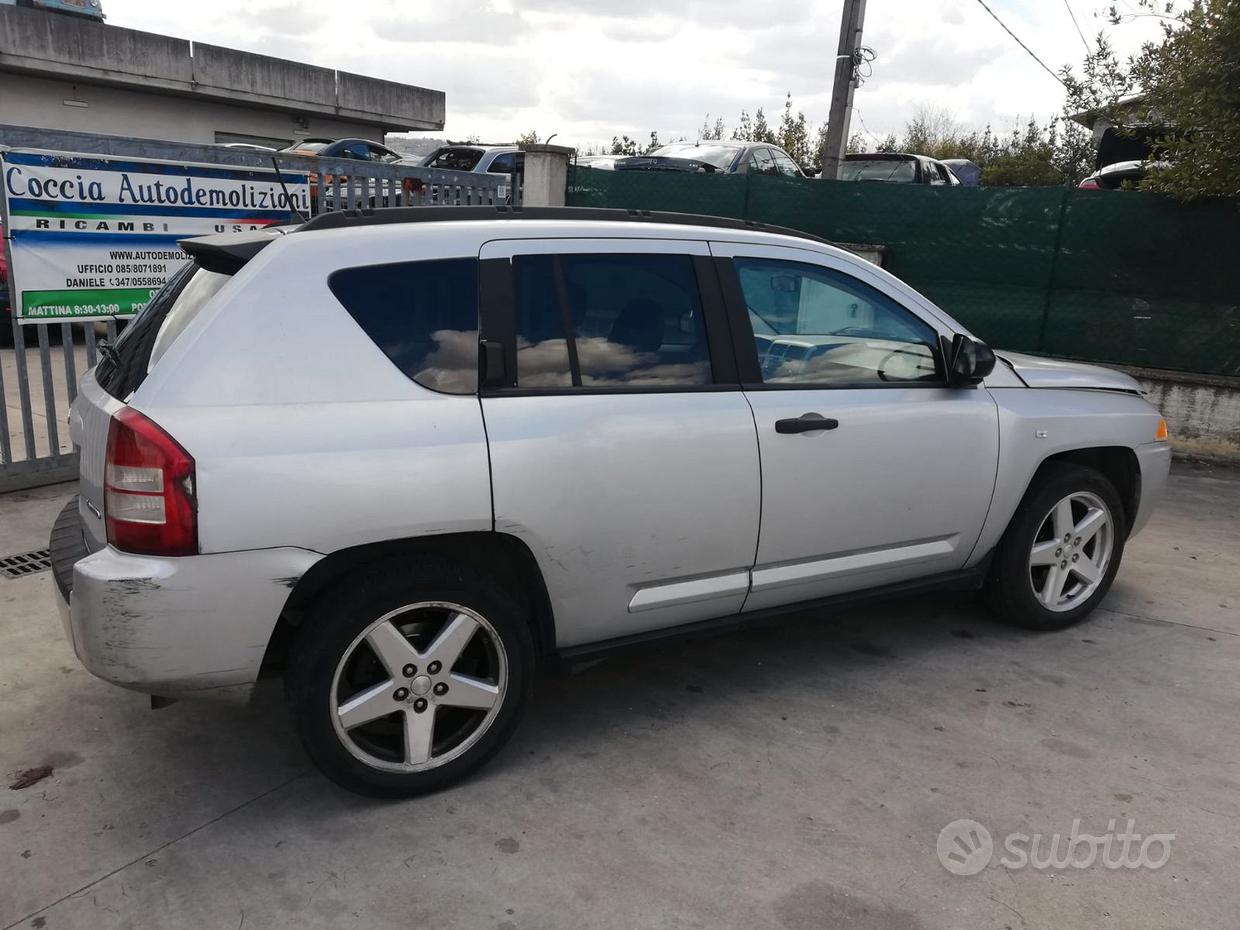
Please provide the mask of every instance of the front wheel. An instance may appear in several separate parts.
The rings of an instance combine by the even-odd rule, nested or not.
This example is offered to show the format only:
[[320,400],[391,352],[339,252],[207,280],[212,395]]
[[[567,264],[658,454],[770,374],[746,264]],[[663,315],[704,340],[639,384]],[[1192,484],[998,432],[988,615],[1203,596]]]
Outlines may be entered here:
[[1104,474],[1083,466],[1053,462],[1041,471],[1037,484],[1028,491],[1000,543],[988,584],[992,604],[1005,620],[1029,629],[1048,630],[1065,628],[1087,616],[1105,596],[1118,570],[1127,534],[1124,512],[1116,488]]
[[343,787],[371,796],[394,797],[421,794],[461,780],[499,750],[514,730],[530,684],[533,650],[528,625],[516,603],[482,576],[449,565],[439,570],[435,579],[408,582],[408,566],[392,564],[358,579],[350,589],[331,594],[316,605],[294,644],[286,677],[288,701],[305,748],[322,771]]

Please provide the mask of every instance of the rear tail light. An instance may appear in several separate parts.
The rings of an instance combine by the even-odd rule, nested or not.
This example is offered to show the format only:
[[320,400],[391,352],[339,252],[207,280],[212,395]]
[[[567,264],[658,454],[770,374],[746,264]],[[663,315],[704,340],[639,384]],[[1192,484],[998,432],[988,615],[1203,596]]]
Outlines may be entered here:
[[110,423],[105,464],[104,495],[106,532],[109,544],[122,551],[165,556],[191,555],[198,553],[195,489],[195,466],[192,457],[171,437],[152,421],[132,408],[126,406],[115,414]]
[[1087,177],[1080,182],[1078,186],[1079,189],[1084,189],[1099,190],[1101,187],[1097,180],[1091,177]]

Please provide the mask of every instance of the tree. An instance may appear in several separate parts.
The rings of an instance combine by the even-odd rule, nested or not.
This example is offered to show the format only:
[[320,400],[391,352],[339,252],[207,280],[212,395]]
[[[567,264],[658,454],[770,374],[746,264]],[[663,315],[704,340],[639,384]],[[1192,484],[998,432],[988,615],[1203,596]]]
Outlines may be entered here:
[[540,141],[538,133],[534,130],[530,130],[517,136],[516,141],[516,145],[529,145],[536,144]]
[[1204,197],[1240,197],[1240,34],[1240,0],[1195,0],[1190,7],[1174,15],[1174,22],[1164,23],[1164,42],[1147,47],[1134,63],[1133,76],[1145,89],[1143,108],[1150,122],[1162,121],[1171,128],[1157,143],[1156,157],[1167,164],[1155,166],[1141,186],[1189,201]]
[[732,140],[748,142],[753,141],[753,124],[750,116],[747,111],[742,110],[738,122],[737,126],[733,131],[732,136]]
[[698,141],[713,141],[722,140],[725,136],[726,129],[722,118],[717,118],[712,126],[707,113],[702,126],[698,133]]
[[759,107],[755,112],[753,126],[750,139],[748,141],[771,144],[777,144],[777,139],[775,135],[768,126],[763,108]]
[[626,134],[620,137],[613,137],[609,154],[620,156],[635,156],[639,154],[638,143]]
[[905,136],[905,150],[913,153],[930,155],[934,157],[955,157],[950,155],[940,156],[935,153],[949,149],[957,143],[962,131],[954,113],[948,108],[927,103],[923,103],[917,107],[911,119],[906,123]]
[[[813,162],[811,166],[815,171],[820,170],[827,150],[828,138],[828,123],[825,122],[819,125],[814,137],[812,158]],[[864,144],[858,133],[848,142],[848,151],[864,151]],[[859,144],[854,148],[854,142]]]
[[786,95],[784,110],[781,120],[779,136],[776,141],[799,165],[809,165],[813,157],[806,118],[803,112],[797,112],[794,118],[791,94]]
[[[1148,44],[1126,61],[1121,63],[1102,34],[1094,51],[1085,59],[1079,79],[1069,68],[1060,73],[1067,89],[1065,113],[1082,114],[1118,127],[1147,127],[1155,131],[1149,168],[1141,188],[1163,192],[1185,201],[1206,197],[1240,197],[1240,162],[1236,157],[1240,136],[1240,0],[1193,0],[1185,5],[1172,0],[1132,0],[1142,12],[1134,14],[1162,19],[1162,41]],[[1130,18],[1112,6],[1111,19],[1115,25]],[[1066,137],[1065,150],[1080,146],[1079,137]]]
[[900,144],[896,137],[893,133],[888,133],[888,135],[877,144],[876,151],[882,153],[893,153],[901,150]]

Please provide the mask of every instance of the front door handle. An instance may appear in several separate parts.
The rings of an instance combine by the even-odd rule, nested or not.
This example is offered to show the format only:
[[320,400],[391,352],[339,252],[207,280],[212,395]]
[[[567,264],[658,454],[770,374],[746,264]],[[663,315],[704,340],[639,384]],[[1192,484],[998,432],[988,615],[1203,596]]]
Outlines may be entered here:
[[838,420],[824,417],[816,412],[808,412],[797,418],[787,418],[776,420],[775,427],[777,433],[790,434],[836,429],[839,425]]

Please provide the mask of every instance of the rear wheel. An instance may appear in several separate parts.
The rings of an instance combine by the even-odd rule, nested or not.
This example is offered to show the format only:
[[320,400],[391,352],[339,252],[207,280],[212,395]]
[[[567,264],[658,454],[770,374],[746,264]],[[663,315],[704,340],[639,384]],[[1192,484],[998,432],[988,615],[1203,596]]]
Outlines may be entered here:
[[464,778],[497,751],[513,732],[530,683],[533,651],[528,625],[515,602],[483,576],[452,566],[442,566],[435,579],[408,581],[409,566],[388,564],[368,574],[349,589],[326,596],[316,606],[294,642],[285,684],[294,719],[308,753],[328,777],[352,791],[377,796],[408,796],[434,790]]
[[1066,463],[1052,463],[1041,470],[1038,482],[1025,496],[999,546],[988,583],[992,603],[1005,620],[1027,628],[1045,630],[1065,628],[1087,616],[1105,596],[1117,572],[1123,552],[1127,529],[1122,505],[1115,487],[1104,475],[1092,469]]

